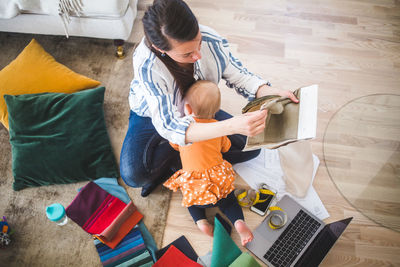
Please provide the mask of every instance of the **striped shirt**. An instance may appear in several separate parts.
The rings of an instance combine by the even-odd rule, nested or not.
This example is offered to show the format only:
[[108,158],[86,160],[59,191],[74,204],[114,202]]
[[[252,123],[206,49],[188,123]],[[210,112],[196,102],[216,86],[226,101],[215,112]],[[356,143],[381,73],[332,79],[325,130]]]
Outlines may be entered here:
[[[146,117],[150,117],[155,128],[161,136],[171,142],[182,146],[185,145],[185,133],[190,123],[195,121],[191,116],[184,116],[183,107],[183,101],[180,92],[172,75],[164,64],[146,45],[143,39],[136,49],[133,56],[134,76],[130,87],[129,102],[131,110],[140,116]],[[202,58],[194,63],[194,78],[197,80],[208,80],[218,84],[221,79],[225,80],[228,87],[235,89],[236,92],[247,98],[252,99],[260,86],[268,82],[248,71],[241,63],[241,62],[230,53],[227,40],[218,35],[214,30],[206,26],[200,25],[200,29],[202,36],[201,54]]]

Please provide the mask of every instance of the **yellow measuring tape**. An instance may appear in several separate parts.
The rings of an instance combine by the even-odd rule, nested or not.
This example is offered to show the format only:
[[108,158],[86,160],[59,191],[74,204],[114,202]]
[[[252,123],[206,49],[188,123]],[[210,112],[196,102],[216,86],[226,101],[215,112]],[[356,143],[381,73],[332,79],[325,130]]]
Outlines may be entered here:
[[268,189],[262,188],[257,191],[253,189],[246,190],[242,189],[239,189],[235,190],[236,196],[237,199],[240,206],[245,207],[249,207],[258,203],[266,202],[267,198],[263,199],[260,199],[260,194],[268,195],[272,195],[275,196],[275,192],[272,191]]
[[270,228],[275,230],[276,229],[282,228],[287,222],[287,214],[280,207],[276,206],[273,206],[269,208],[270,212],[268,216],[268,224]]
[[[259,188],[258,192],[253,189],[247,190],[242,189],[238,189],[235,193],[237,199],[240,206],[244,207],[248,207],[260,203],[264,202],[268,199],[260,199],[260,194],[271,195],[275,198],[276,193],[269,189],[264,187],[260,189]],[[268,219],[268,224],[271,229],[278,229],[283,227],[287,222],[287,214],[280,207],[276,206],[272,206],[268,208],[270,213],[267,215]]]

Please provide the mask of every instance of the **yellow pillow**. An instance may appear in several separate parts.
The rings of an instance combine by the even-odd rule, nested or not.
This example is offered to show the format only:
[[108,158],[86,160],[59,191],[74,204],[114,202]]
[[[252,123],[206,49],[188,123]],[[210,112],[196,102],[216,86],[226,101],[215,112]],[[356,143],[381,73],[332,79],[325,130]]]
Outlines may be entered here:
[[73,93],[85,89],[97,87],[101,83],[97,81],[76,73],[65,66],[59,63],[49,54],[41,46],[34,38],[32,40],[18,56],[18,57],[0,71],[0,121],[8,130],[8,118],[7,107],[3,96],[6,94],[11,95],[32,94],[46,92]]

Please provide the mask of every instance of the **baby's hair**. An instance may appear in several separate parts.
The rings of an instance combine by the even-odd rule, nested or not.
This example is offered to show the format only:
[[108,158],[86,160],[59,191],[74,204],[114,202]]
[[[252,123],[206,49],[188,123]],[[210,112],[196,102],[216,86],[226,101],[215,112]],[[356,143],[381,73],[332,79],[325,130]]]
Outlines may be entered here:
[[216,84],[212,82],[204,80],[200,80],[193,84],[189,89],[185,97],[185,100],[191,107],[195,116],[201,119],[210,119],[214,118],[216,112],[218,112],[220,108],[221,102],[220,90]]

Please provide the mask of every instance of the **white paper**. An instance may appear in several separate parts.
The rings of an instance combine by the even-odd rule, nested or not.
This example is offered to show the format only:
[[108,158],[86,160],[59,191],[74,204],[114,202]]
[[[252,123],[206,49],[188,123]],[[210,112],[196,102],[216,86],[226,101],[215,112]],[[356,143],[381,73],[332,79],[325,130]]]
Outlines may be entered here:
[[317,118],[318,96],[318,85],[313,85],[301,88],[300,97],[301,101],[300,102],[299,111],[298,134],[297,139],[301,140],[302,139],[306,139],[315,138],[316,134],[317,124]]
[[292,195],[288,193],[284,193],[290,196],[295,200],[302,206],[310,212],[321,220],[323,220],[329,217],[330,216],[328,212],[322,202],[313,186],[311,185],[307,194],[304,198],[299,198]]
[[305,197],[301,198],[296,197],[286,191],[286,187],[283,178],[283,172],[280,163],[278,150],[274,149],[261,149],[261,152],[259,156],[247,162],[239,163],[233,165],[234,170],[242,177],[251,188],[256,189],[260,188],[261,184],[267,184],[269,187],[277,192],[277,200],[279,200],[285,195],[289,195],[305,208],[321,220],[328,218],[329,214],[312,185],[320,162],[317,156],[313,154],[314,170],[311,185]]

